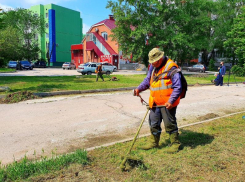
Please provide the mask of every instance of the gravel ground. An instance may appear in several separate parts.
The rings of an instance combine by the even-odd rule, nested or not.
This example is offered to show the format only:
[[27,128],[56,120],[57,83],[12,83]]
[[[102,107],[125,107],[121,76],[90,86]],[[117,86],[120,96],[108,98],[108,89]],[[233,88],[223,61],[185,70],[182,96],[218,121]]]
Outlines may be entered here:
[[[85,148],[92,147],[128,138],[134,136],[141,121],[146,111],[146,107],[142,106],[138,97],[133,97],[131,92],[115,92],[115,93],[63,96],[31,100],[15,104],[0,104],[0,111],[1,119],[0,126],[0,161],[5,164],[18,160],[25,156],[32,158],[35,152],[37,158],[41,155],[50,156],[52,151],[58,154],[66,152],[71,152],[79,148]],[[199,86],[189,87],[186,98],[182,99],[177,111],[177,117],[179,126],[199,121],[240,111],[245,111],[245,84],[233,85],[228,86],[226,85],[222,87],[218,86]],[[149,133],[148,122],[148,118],[143,126],[140,135]],[[142,92],[142,97],[148,101],[149,91]]]

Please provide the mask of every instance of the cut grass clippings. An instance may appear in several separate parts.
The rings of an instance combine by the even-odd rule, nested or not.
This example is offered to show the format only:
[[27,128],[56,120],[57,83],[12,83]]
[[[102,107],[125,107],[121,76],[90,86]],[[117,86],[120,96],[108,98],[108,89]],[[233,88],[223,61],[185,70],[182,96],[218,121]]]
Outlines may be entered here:
[[0,104],[3,103],[9,103],[7,104],[13,103],[17,103],[21,101],[29,100],[38,98],[38,96],[33,95],[33,93],[32,92],[24,91],[21,91],[12,93],[6,95],[5,98],[0,99]]
[[121,162],[121,155],[123,157],[133,142],[120,143],[107,147],[102,147],[88,152],[88,157],[90,160],[90,164],[84,166],[78,165],[70,165],[69,167],[53,173],[31,177],[28,181],[41,181],[45,178],[45,181],[135,181],[193,181],[244,181],[245,177],[245,119],[241,118],[245,115],[245,113],[235,115],[225,118],[221,118],[208,123],[187,127],[180,130],[180,140],[183,145],[183,149],[179,152],[175,154],[168,154],[164,151],[168,146],[168,136],[163,133],[161,137],[160,148],[146,151],[137,148],[143,145],[150,139],[146,137],[138,139],[131,153],[131,156],[138,159],[139,163],[135,162],[132,166],[132,170],[123,173],[119,167]]

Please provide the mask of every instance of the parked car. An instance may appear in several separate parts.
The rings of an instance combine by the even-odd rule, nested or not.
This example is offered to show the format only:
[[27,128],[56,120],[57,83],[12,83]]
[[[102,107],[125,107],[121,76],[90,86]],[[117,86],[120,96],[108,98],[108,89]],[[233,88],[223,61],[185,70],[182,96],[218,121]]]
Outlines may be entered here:
[[21,70],[22,69],[27,69],[32,70],[33,68],[33,67],[30,62],[26,60],[24,60],[20,61]]
[[107,62],[102,62],[102,66],[109,69],[113,69],[114,73],[117,69],[117,67],[116,66],[111,64]]
[[33,67],[38,68],[46,68],[47,66],[46,67],[46,62],[44,61],[37,61],[33,63]]
[[206,70],[206,67],[204,65],[200,64],[197,64],[190,67],[188,67],[185,69],[189,72],[203,72],[203,74]]
[[68,69],[72,70],[70,69],[76,69],[76,65],[73,63],[69,62],[65,62],[65,64],[64,62],[62,66],[63,70],[67,69],[70,70]]
[[[87,74],[88,75],[92,75],[90,74],[95,73],[96,68],[98,64],[101,64],[99,63],[84,63],[86,64],[79,65],[77,71],[78,72],[82,74],[83,75]],[[113,71],[113,67],[109,66],[110,67],[104,67],[102,64],[102,73],[105,74],[110,75]]]
[[17,63],[17,61],[9,61],[8,66],[8,68],[12,68],[16,69]]

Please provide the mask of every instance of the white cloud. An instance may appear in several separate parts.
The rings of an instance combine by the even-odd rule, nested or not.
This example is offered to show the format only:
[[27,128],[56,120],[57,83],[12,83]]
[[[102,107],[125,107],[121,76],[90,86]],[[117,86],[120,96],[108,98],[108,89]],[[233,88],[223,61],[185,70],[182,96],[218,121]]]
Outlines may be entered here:
[[88,30],[89,30],[91,26],[88,25],[83,23],[83,34],[86,34]]
[[2,9],[6,11],[6,10],[15,9],[13,7],[6,5],[0,4],[0,9]]

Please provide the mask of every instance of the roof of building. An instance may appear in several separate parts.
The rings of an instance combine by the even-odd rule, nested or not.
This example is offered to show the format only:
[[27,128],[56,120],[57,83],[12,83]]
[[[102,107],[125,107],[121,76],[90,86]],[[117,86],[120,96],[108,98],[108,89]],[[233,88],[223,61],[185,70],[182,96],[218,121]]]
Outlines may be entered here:
[[83,44],[75,44],[71,45],[71,50],[82,50],[83,48]]
[[99,22],[91,26],[91,28],[87,31],[90,32],[90,30],[94,27],[101,25],[103,25],[103,24],[109,28],[111,30],[115,28],[116,27],[115,22],[115,20],[113,19],[106,19],[104,20]]

